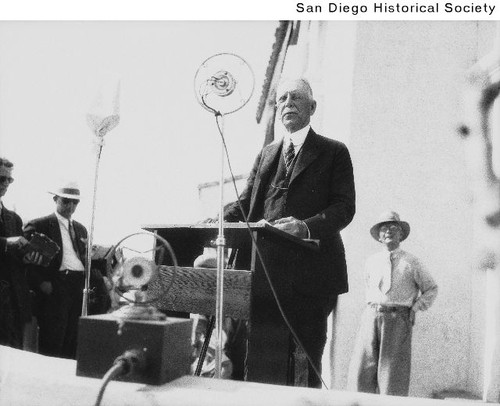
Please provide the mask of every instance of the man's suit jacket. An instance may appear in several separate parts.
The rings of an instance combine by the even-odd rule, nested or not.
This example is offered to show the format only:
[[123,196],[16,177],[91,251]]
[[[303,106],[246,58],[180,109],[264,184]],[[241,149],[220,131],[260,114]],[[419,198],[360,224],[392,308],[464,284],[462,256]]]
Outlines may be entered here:
[[[330,296],[347,292],[348,285],[344,246],[339,232],[350,223],[355,213],[355,190],[352,163],[347,147],[341,142],[318,135],[311,128],[300,151],[289,181],[284,217],[291,216],[304,221],[309,228],[311,239],[320,239],[320,251],[311,262],[307,269],[297,273],[293,278],[293,286],[296,291],[308,296]],[[248,216],[248,220],[252,222],[262,220],[256,216],[261,212],[269,183],[281,154],[283,141],[279,140],[265,146],[258,155],[248,179],[246,187],[240,197],[242,207]],[[234,202],[225,207],[225,220],[231,222],[244,220],[238,202]]]
[[21,258],[15,253],[6,252],[7,237],[23,236],[22,221],[19,215],[3,207],[0,222],[0,280],[6,280],[11,286],[11,294],[14,295],[13,300],[19,312],[20,321],[26,322],[31,320],[31,308],[30,301],[31,301],[26,279],[26,270]]
[[[40,285],[43,281],[54,281],[57,277],[62,261],[63,253],[62,238],[58,220],[55,213],[47,216],[30,221],[25,227],[24,231],[27,238],[30,239],[33,233],[36,232],[44,234],[51,239],[61,248],[52,260],[47,267],[37,266],[30,266],[30,278],[33,288],[38,289]],[[87,230],[82,224],[76,221],[72,220],[76,237],[79,257],[84,265],[86,261],[86,248]]]

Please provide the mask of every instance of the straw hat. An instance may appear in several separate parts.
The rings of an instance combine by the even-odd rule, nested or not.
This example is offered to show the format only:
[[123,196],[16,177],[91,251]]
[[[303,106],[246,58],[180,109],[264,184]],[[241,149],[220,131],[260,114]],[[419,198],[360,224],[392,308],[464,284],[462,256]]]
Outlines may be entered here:
[[75,182],[67,182],[61,185],[60,186],[60,187],[50,191],[48,193],[64,198],[67,198],[76,200],[80,200],[80,190],[78,184]]
[[370,228],[370,233],[375,240],[379,240],[379,227],[385,223],[396,223],[400,225],[402,229],[402,236],[401,241],[405,240],[408,236],[410,232],[410,225],[405,221],[401,221],[399,214],[393,211],[388,211],[381,214],[378,219],[376,224]]

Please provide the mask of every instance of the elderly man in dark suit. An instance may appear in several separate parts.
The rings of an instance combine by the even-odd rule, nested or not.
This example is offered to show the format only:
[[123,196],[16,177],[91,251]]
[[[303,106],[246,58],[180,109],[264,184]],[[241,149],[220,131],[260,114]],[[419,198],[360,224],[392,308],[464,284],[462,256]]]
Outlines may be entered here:
[[[47,267],[37,266],[32,266],[29,271],[30,283],[37,296],[35,313],[39,326],[39,350],[41,354],[69,358],[76,358],[77,333],[78,323],[82,308],[83,291],[85,283],[84,271],[86,260],[87,230],[82,224],[72,219],[74,213],[80,200],[80,191],[77,183],[71,182],[51,192],[56,206],[56,212],[50,215],[30,221],[25,228],[25,234],[28,238],[36,232],[46,235],[59,246],[60,250],[49,263]],[[95,295],[106,300],[107,294],[102,277],[96,273],[92,273],[91,284],[95,286]]]
[[[250,221],[267,220],[277,228],[301,238],[320,239],[320,252],[310,265],[308,274],[294,275],[294,324],[300,339],[317,370],[321,372],[321,360],[327,336],[327,317],[336,305],[338,295],[348,291],[348,283],[344,248],[340,233],[351,221],[355,212],[355,190],[352,163],[347,147],[341,142],[318,135],[310,127],[310,119],[317,108],[309,82],[303,78],[283,81],[278,87],[276,104],[277,114],[283,126],[283,137],[264,147],[256,159],[245,188],[240,197],[241,206],[236,201],[225,208],[225,220],[230,222],[243,221],[243,211]],[[322,382],[309,364],[309,387],[320,387]]]

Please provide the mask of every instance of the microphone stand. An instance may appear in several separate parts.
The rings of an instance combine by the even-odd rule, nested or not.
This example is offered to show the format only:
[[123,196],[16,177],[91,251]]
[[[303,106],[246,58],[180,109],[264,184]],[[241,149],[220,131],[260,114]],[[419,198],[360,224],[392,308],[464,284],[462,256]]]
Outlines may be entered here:
[[[253,73],[246,62],[234,54],[217,54],[204,62],[200,67],[195,77],[195,90],[199,98],[198,100],[203,107],[215,115],[221,138],[220,189],[220,207],[218,219],[218,235],[216,239],[217,259],[216,314],[215,312],[216,322],[215,377],[220,379],[222,367],[222,355],[223,319],[224,315],[223,308],[223,295],[226,240],[224,234],[224,166],[226,149],[223,131],[223,114],[228,114],[236,111],[243,107],[249,99],[253,91]],[[222,69],[220,67],[224,61],[230,66],[235,66],[238,73],[245,68],[249,68],[245,72],[251,76],[252,84],[252,89],[245,95],[245,87],[234,94],[233,99],[229,98],[230,102],[220,103],[223,111],[211,106],[206,101],[206,97],[210,94],[222,98],[232,95],[238,83],[243,82],[238,80],[230,73],[228,68]],[[215,71],[207,77],[205,75],[211,68]],[[217,63],[212,66],[213,58],[217,58]],[[201,78],[199,84],[197,78]]]
[[98,174],[101,155],[104,143],[104,134],[101,134],[101,131],[96,131],[97,139],[97,148],[95,168],[92,209],[90,229],[87,241],[87,254],[85,266],[85,282],[83,292],[82,309],[81,316],[84,317],[88,315],[88,309],[90,285],[91,263],[93,238],[95,217],[97,188]]
[[[218,236],[216,240],[217,256],[217,274],[216,297],[216,337],[215,360],[215,378],[221,378],[222,364],[222,354],[223,348],[222,344],[223,322],[223,291],[225,256],[225,251],[226,241],[224,235],[224,170],[225,152],[223,142],[221,142],[220,180],[219,186],[220,188],[220,206],[218,224]],[[219,117],[222,121],[223,116],[219,111],[215,113],[216,121]],[[223,136],[223,120],[219,128]]]

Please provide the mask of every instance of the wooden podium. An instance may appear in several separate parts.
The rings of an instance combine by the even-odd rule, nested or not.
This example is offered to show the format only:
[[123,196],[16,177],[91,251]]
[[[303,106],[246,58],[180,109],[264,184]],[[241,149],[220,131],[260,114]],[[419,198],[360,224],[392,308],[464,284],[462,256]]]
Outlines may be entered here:
[[[257,254],[258,247],[276,294],[288,320],[294,325],[294,318],[289,309],[293,299],[292,288],[296,275],[307,271],[307,266],[319,249],[317,244],[305,241],[277,229],[268,224],[250,223],[250,227],[242,223],[225,223],[224,228],[224,236],[226,240],[226,248],[237,251],[234,269],[224,270],[224,316],[249,320],[250,324],[248,336],[246,381],[286,385],[291,383],[289,359],[291,340],[289,330],[281,314],[268,281],[265,270]],[[203,247],[213,247],[218,234],[218,224],[198,224],[196,225],[148,225],[143,228],[159,235],[167,240],[175,252],[178,264],[178,275],[173,275],[172,259],[167,259],[161,270],[161,282],[152,283],[149,288],[155,295],[155,290],[163,290],[171,284],[169,291],[161,297],[157,306],[160,310],[215,315],[216,287],[216,269],[208,268],[192,268],[194,260],[203,253]],[[249,233],[253,234],[255,245]]]

